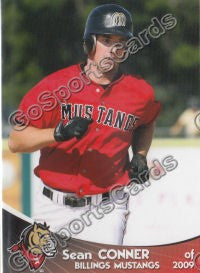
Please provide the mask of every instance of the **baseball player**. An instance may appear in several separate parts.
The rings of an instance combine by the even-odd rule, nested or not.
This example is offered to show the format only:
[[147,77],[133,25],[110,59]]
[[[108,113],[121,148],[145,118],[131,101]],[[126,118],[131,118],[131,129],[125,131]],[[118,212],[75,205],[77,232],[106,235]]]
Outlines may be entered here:
[[[46,221],[53,231],[66,230],[73,237],[90,241],[111,244],[122,244],[128,215],[128,198],[123,202],[116,202],[112,207],[111,198],[111,190],[120,187],[123,191],[132,179],[138,178],[140,174],[146,174],[141,183],[148,179],[148,170],[146,157],[151,144],[154,128],[154,122],[160,110],[160,104],[154,99],[154,92],[151,86],[141,78],[121,73],[119,57],[126,51],[126,43],[133,35],[132,19],[130,13],[121,6],[113,4],[106,4],[96,7],[89,15],[85,27],[83,47],[87,57],[85,63],[73,65],[58,71],[46,77],[28,92],[22,100],[19,109],[25,118],[29,118],[28,126],[25,126],[26,122],[21,117],[17,119],[18,123],[10,134],[9,145],[11,151],[25,153],[40,150],[40,161],[34,172],[40,179],[40,186],[35,199],[37,209],[33,218],[39,221]],[[128,150],[131,145],[134,155],[130,163],[128,157]],[[117,46],[117,51],[112,50]]]

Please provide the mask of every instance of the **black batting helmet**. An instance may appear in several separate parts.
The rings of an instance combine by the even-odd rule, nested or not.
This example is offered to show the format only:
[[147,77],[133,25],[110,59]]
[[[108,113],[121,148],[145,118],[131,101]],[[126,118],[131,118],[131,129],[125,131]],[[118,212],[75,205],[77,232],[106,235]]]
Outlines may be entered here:
[[131,14],[124,8],[118,5],[114,4],[103,4],[105,5],[98,6],[90,13],[87,19],[85,30],[83,38],[84,42],[84,50],[87,55],[89,53],[95,49],[96,41],[96,34],[106,34],[119,35],[123,36],[127,39],[133,37],[133,27]]

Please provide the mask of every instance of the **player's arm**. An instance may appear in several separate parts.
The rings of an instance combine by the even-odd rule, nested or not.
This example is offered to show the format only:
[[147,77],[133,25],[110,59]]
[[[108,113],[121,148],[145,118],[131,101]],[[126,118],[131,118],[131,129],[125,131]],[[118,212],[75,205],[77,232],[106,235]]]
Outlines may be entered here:
[[56,142],[60,142],[67,141],[75,137],[78,139],[82,137],[88,129],[88,126],[93,120],[79,117],[75,117],[66,124],[62,121],[54,128],[40,129],[32,126],[24,127],[16,126],[12,131],[9,138],[8,144],[11,152],[17,153],[15,152],[27,153],[36,151]]
[[129,177],[135,181],[133,182],[139,183],[143,183],[149,179],[149,169],[148,169],[146,157],[152,142],[153,135],[155,126],[154,122],[144,126],[139,127],[135,130],[132,141],[133,158],[132,159],[129,166]]
[[16,126],[11,132],[8,141],[8,145],[11,152],[16,153],[16,152],[25,153],[33,152],[41,149],[55,142],[54,135],[54,129],[52,128],[44,129],[40,129],[30,126],[27,127],[22,130],[20,130],[20,126]]
[[155,122],[153,122],[149,124],[144,126],[139,127],[135,130],[132,141],[132,149],[134,153],[135,154],[139,154],[145,157],[146,157],[148,152],[151,145],[155,127]]

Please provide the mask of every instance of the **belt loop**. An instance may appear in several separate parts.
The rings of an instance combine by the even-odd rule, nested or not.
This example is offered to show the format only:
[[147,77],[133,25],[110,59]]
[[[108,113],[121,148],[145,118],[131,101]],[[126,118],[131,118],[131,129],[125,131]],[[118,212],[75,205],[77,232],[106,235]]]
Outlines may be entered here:
[[58,195],[55,191],[51,191],[52,193],[52,200],[54,203],[58,203]]
[[59,191],[57,194],[56,192],[57,198],[56,202],[59,204],[63,205],[64,201],[63,203],[64,197],[64,196],[62,192],[61,193],[60,195]]

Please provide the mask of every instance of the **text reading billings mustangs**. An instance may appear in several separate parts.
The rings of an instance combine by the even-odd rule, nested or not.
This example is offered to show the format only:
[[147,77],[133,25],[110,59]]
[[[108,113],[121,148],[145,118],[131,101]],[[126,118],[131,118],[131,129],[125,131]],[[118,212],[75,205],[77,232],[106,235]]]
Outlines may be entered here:
[[[97,254],[99,259],[104,261],[97,261],[97,257],[93,257],[93,254],[90,252],[71,252],[67,249],[63,249],[63,260],[73,260],[74,262],[75,269],[108,269],[112,268],[117,269],[159,269],[160,265],[158,261],[152,261],[150,257],[150,251],[147,249],[100,249]],[[128,261],[122,261],[126,259]],[[93,260],[91,262],[88,260]]]

